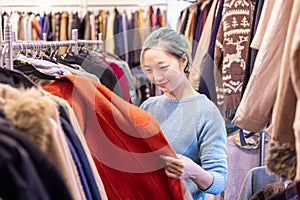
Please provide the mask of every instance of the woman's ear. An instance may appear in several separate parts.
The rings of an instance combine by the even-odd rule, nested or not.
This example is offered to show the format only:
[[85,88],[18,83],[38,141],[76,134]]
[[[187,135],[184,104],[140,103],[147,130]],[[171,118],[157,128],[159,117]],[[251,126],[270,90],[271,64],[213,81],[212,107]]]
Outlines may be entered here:
[[185,69],[188,64],[188,59],[186,55],[184,54],[182,57],[182,65],[184,71]]

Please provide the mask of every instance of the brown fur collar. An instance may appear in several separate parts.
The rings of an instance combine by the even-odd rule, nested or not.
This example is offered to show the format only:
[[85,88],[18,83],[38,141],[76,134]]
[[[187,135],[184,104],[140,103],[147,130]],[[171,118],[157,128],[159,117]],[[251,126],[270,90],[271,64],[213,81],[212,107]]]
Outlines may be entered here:
[[57,121],[58,117],[57,105],[50,97],[46,96],[38,89],[34,88],[21,90],[6,86],[2,87],[1,85],[0,93],[0,97],[5,115],[11,122],[15,127],[22,131],[32,140],[40,146],[42,150],[46,151],[48,146],[48,136],[51,132],[50,117]]

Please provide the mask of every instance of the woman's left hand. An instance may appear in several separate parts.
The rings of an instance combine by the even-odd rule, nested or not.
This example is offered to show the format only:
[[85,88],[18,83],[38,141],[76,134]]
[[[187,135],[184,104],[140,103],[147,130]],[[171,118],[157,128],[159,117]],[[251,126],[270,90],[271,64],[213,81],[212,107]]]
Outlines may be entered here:
[[160,156],[165,162],[166,163],[165,172],[167,176],[174,178],[182,179],[190,177],[191,178],[192,174],[197,174],[197,170],[199,170],[199,165],[198,165],[193,161],[189,158],[180,154],[176,154],[177,156],[177,158],[162,155]]

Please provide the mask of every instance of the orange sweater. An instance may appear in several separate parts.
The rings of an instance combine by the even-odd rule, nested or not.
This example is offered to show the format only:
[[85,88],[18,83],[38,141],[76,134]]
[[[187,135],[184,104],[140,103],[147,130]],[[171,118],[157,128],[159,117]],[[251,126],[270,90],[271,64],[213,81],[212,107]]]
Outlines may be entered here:
[[175,152],[170,145],[164,136],[155,118],[147,112],[123,100],[101,84],[76,76],[63,76],[61,81],[56,81],[42,88],[55,95],[67,100],[73,109],[83,131],[100,176],[103,182],[107,195],[108,199],[120,199],[124,200],[145,199],[175,199],[177,200],[184,199],[183,192],[180,180],[169,178],[165,175],[164,168],[164,164],[158,155],[164,155],[175,156]]

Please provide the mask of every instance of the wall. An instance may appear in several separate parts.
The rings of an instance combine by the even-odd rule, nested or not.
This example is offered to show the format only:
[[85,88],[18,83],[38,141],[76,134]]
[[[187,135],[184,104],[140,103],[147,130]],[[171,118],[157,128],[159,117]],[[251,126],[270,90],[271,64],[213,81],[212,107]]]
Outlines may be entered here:
[[176,28],[179,16],[180,16],[180,12],[190,5],[192,4],[186,1],[180,0],[167,0],[168,7],[167,18],[167,22],[172,29],[176,30]]

